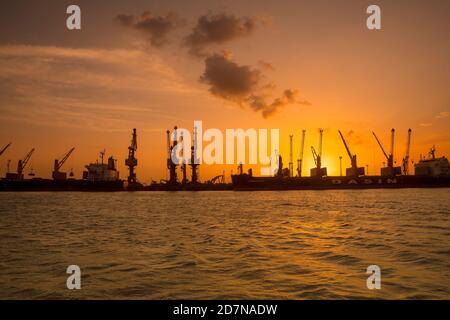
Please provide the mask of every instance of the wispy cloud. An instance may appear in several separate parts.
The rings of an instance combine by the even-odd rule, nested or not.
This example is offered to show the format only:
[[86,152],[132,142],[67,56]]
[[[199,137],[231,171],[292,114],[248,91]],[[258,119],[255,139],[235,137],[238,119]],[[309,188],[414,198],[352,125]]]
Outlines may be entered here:
[[440,119],[447,118],[450,114],[448,111],[442,111],[444,112],[439,112],[435,117],[435,118]]
[[124,130],[137,123],[142,123],[150,116],[162,118],[174,118],[173,113],[151,103],[153,96],[164,95],[174,96],[196,93],[196,91],[185,84],[180,76],[157,56],[137,50],[76,49],[39,46],[0,46],[0,102],[2,109],[0,118],[53,126],[81,127],[96,130]]

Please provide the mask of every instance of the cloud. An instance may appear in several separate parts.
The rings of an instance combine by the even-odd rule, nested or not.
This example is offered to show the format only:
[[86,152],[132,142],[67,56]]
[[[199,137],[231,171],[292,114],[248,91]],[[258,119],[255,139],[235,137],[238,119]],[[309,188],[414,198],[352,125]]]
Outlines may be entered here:
[[[232,40],[249,36],[259,24],[264,24],[268,22],[267,18],[256,16],[237,17],[231,14],[224,13],[201,15],[192,30],[183,40],[183,44],[189,48],[189,54],[203,58],[205,65],[204,71],[200,78],[200,82],[209,85],[209,91],[215,96],[261,113],[264,118],[269,117],[288,104],[294,104],[311,105],[307,100],[297,100],[298,94],[297,90],[287,89],[277,96],[273,94],[278,86],[273,82],[267,81],[264,72],[276,70],[272,64],[263,60],[258,60],[255,67],[239,64],[233,60],[230,53],[223,51],[219,53],[209,52],[214,45],[219,45]],[[152,45],[161,46],[167,41],[166,36],[169,31],[180,24],[178,16],[172,15],[154,17],[149,13],[145,13],[137,18],[131,15],[117,15],[116,20],[123,26],[144,31],[150,34]]]
[[270,71],[274,71],[275,69],[275,67],[271,63],[261,60],[259,60],[258,63],[259,66],[264,69]]
[[203,74],[200,78],[201,82],[209,85],[209,91],[216,96],[235,103],[241,106],[247,106],[256,112],[260,112],[264,118],[271,116],[284,106],[295,103],[306,104],[310,102],[297,100],[298,91],[290,89],[284,90],[281,96],[273,99],[271,102],[267,102],[271,95],[265,92],[274,88],[272,84],[262,84],[263,74],[261,70],[244,65],[240,65],[233,61],[230,54],[225,52],[221,54],[215,54],[208,56],[205,60],[205,69]]
[[205,58],[205,70],[201,78],[201,82],[205,83],[210,85],[210,93],[228,100],[232,100],[236,102],[241,102],[256,89],[261,79],[261,73],[258,69],[253,69],[248,66],[239,66],[236,62],[232,61],[230,56],[227,52],[223,54],[214,54]]
[[207,46],[215,44],[221,44],[237,38],[245,37],[251,34],[259,21],[263,22],[264,20],[259,17],[237,17],[233,15],[224,13],[220,13],[218,14],[212,14],[204,15],[199,17],[197,23],[190,34],[184,38],[184,44],[189,47],[189,52],[194,55],[203,57],[207,55],[204,51]]
[[432,126],[432,123],[420,123],[419,125],[422,127],[428,127]]
[[356,134],[354,130],[351,129],[351,130],[344,132],[343,134],[346,141],[350,146],[349,147],[352,145],[359,145],[364,143],[364,142],[361,136]]
[[252,95],[249,100],[249,105],[253,110],[261,112],[263,117],[266,118],[274,114],[278,111],[283,107],[290,104],[299,103],[296,99],[298,95],[298,90],[286,89],[280,97],[273,99],[272,103],[267,103],[264,96]]
[[[174,118],[174,114],[169,108],[178,99],[187,99],[198,92],[185,85],[183,79],[157,56],[140,50],[67,48],[44,46],[15,45],[13,46],[0,46],[0,103],[2,110],[0,120],[13,121],[59,127],[71,127],[95,130],[126,130],[135,125],[147,126],[151,118]],[[155,100],[162,96],[159,107],[155,107]]]
[[440,119],[447,118],[450,114],[449,112],[445,111],[441,112],[439,112],[435,117],[435,118]]
[[177,27],[183,24],[183,21],[174,13],[170,12],[166,15],[162,16],[163,15],[156,16],[152,15],[148,10],[139,16],[120,14],[116,16],[115,20],[121,25],[125,27],[140,31],[148,36],[151,44],[154,46],[159,47],[167,43],[168,41],[167,37],[170,32]]

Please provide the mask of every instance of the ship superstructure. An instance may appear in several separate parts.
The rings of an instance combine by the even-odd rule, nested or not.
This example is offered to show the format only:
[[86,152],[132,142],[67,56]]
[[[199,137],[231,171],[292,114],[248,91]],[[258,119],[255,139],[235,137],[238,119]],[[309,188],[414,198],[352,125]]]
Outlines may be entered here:
[[119,172],[116,165],[117,160],[110,156],[108,159],[107,163],[104,163],[105,150],[100,153],[101,162],[91,163],[85,166],[87,170],[83,172],[83,179],[94,182],[98,182],[119,181]]
[[418,163],[414,165],[415,171],[415,176],[423,176],[442,177],[450,175],[450,165],[448,159],[444,156],[438,158],[435,156],[436,150],[434,146],[430,150],[428,159],[421,159]]

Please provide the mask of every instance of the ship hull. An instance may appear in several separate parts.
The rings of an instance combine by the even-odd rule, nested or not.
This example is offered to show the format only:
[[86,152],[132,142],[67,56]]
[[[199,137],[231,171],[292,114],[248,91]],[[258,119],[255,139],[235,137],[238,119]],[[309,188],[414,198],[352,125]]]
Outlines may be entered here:
[[371,176],[358,177],[354,178],[348,177],[325,177],[321,178],[313,177],[252,177],[246,174],[232,176],[233,190],[326,190],[335,189],[361,189],[402,188],[422,188],[445,187],[450,187],[450,177],[400,176],[393,177]]
[[86,191],[93,192],[97,191],[101,192],[120,191],[124,191],[124,183],[122,180],[112,181],[94,181],[70,179],[66,180],[60,180],[42,179],[39,178],[35,179],[29,179],[16,181],[4,179],[0,181],[0,191]]
[[197,183],[193,184],[191,183],[185,184],[181,184],[157,183],[149,186],[144,187],[144,191],[215,191],[232,190],[232,184],[228,183],[219,183],[215,184],[209,183]]

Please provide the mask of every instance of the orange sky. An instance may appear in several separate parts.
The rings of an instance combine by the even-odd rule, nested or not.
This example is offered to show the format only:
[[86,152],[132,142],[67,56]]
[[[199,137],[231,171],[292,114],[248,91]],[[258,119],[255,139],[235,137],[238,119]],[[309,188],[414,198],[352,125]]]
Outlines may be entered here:
[[[365,24],[367,6],[373,2],[356,0],[352,1],[114,1],[75,1],[82,9],[82,31],[68,31],[65,26],[65,3],[52,1],[27,1],[1,2],[0,10],[0,147],[11,141],[13,145],[0,159],[0,176],[4,175],[8,158],[14,171],[17,163],[32,147],[37,148],[30,164],[38,176],[50,177],[54,158],[59,158],[72,147],[77,148],[64,167],[67,172],[71,167],[79,178],[84,165],[95,160],[102,149],[117,157],[122,178],[127,177],[124,164],[132,127],[138,130],[138,178],[143,182],[165,178],[165,130],[174,126],[192,128],[194,120],[203,120],[204,128],[281,128],[281,149],[286,165],[288,161],[288,134],[294,134],[294,160],[298,156],[300,129],[307,129],[304,169],[314,166],[309,146],[317,144],[319,127],[325,128],[323,165],[329,167],[329,174],[339,174],[339,154],[344,157],[344,168],[350,164],[337,132],[339,128],[348,135],[351,149],[357,154],[360,165],[369,165],[369,174],[377,174],[384,158],[371,134],[373,129],[388,148],[391,127],[397,129],[396,160],[399,165],[404,153],[408,127],[413,130],[411,156],[415,161],[434,144],[439,155],[450,155],[449,111],[450,51],[448,37],[450,30],[450,3],[446,1],[375,1],[382,9],[382,31],[369,31]],[[240,105],[211,93],[212,83],[199,80],[205,73],[205,57],[191,55],[185,43],[201,16],[210,17],[215,14],[254,19],[256,25],[250,30],[242,30],[227,40],[208,43],[201,47],[210,55],[231,52],[233,64],[260,71],[259,86],[270,85],[271,100],[281,96],[284,89],[298,90],[297,100],[310,103],[289,103],[267,118],[244,103]],[[118,24],[114,18],[121,14],[138,16],[149,10],[155,18],[173,11],[180,21],[166,36],[164,45],[155,46],[150,40],[155,34]],[[200,178],[204,180],[222,172],[223,168],[202,166]]]

